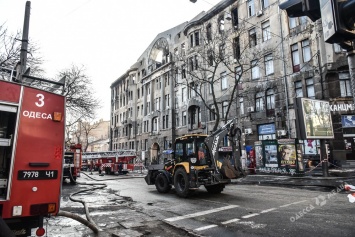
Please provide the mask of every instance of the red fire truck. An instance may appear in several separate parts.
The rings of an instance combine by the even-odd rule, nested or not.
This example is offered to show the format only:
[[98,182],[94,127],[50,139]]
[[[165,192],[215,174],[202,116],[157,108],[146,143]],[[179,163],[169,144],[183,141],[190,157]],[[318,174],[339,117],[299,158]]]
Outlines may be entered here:
[[0,80],[0,232],[0,236],[12,236],[13,232],[17,236],[31,236],[31,228],[37,228],[36,235],[42,237],[45,233],[43,226],[43,218],[52,215],[56,215],[59,210],[61,193],[65,123],[64,119],[65,111],[65,97],[61,95],[12,82]]
[[83,162],[88,163],[90,168],[99,171],[99,173],[104,172],[107,174],[126,174],[130,171],[134,171],[134,163],[136,156],[136,150],[129,150],[121,149],[116,151],[94,152],[84,152],[82,155]]
[[76,184],[76,178],[80,176],[80,172],[82,164],[82,148],[81,144],[72,144],[66,152],[65,150],[63,169],[63,181],[65,181],[65,179],[69,179],[71,184]]

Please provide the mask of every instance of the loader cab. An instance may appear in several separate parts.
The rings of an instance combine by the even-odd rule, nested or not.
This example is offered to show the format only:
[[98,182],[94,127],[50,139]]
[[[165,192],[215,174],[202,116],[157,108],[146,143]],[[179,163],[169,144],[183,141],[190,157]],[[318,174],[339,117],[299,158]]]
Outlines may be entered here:
[[175,140],[174,159],[176,163],[187,162],[194,166],[199,166],[208,165],[210,162],[209,152],[207,147],[204,141],[207,136],[208,135],[195,134],[191,135],[187,135],[180,137]]

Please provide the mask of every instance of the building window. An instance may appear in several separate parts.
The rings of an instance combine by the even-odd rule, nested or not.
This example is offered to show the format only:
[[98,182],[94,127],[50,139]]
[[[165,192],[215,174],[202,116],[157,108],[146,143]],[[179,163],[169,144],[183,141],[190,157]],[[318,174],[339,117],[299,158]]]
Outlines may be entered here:
[[212,50],[208,50],[208,64],[209,66],[213,66],[214,61],[214,57],[213,52]]
[[228,105],[228,101],[223,101],[222,104],[222,117],[225,118],[227,114]]
[[270,24],[270,22],[268,21],[264,22],[262,24],[262,30],[263,40],[264,42],[271,39]]
[[233,44],[234,58],[236,59],[240,59],[240,44],[239,37],[237,37],[233,39]]
[[210,117],[209,115],[210,118],[210,121],[212,121],[216,119],[215,110],[215,109],[214,105],[210,105],[211,110],[210,108],[209,113]]
[[[213,84],[212,83],[208,83],[209,93],[210,94],[212,94],[213,86]],[[209,77],[208,80],[208,82],[212,82],[212,77]]]
[[315,99],[315,93],[314,82],[313,78],[309,78],[311,79],[306,79],[306,85],[307,97],[310,98]]
[[259,112],[264,110],[264,103],[263,92],[259,92],[256,94],[255,101],[255,108],[256,112]]
[[219,47],[219,56],[221,60],[222,61],[226,60],[224,59],[225,55],[225,44],[223,43],[224,44],[220,44]]
[[270,75],[274,73],[273,60],[273,55],[271,54],[269,54],[264,57],[265,69],[265,75]]
[[251,28],[253,29],[249,30],[249,43],[250,47],[253,47],[257,45],[257,39],[256,30],[255,28]]
[[255,15],[254,0],[247,0],[248,18],[249,17],[253,16]]
[[166,118],[165,123],[165,128],[169,128],[169,115],[166,115],[165,118]]
[[220,15],[222,16],[219,16],[218,21],[218,25],[219,33],[223,33],[224,31],[224,15]]
[[166,94],[165,97],[165,104],[168,108],[170,105],[170,94]]
[[157,130],[158,132],[158,117],[154,117],[156,118],[153,118],[153,125],[152,123],[153,127],[152,131],[156,132]]
[[253,80],[261,78],[260,77],[260,70],[258,64],[258,60],[254,60],[252,61],[251,62],[251,66],[252,68],[251,72],[251,76]]
[[186,66],[184,65],[182,65],[181,69],[182,75],[182,79],[185,79],[186,77]]
[[175,113],[175,117],[176,127],[179,127],[180,126],[179,121],[179,114],[177,113]]
[[228,87],[228,80],[226,72],[222,72],[224,73],[221,73],[221,88],[222,90],[226,90]]
[[198,70],[198,55],[195,55],[194,58],[194,69],[197,70]]
[[184,57],[185,53],[185,43],[182,43],[181,46],[181,55],[183,55]]
[[295,96],[296,98],[301,97],[303,97],[303,92],[302,83],[301,81],[297,81],[294,83],[295,87]]
[[194,37],[192,36],[194,36],[192,32],[190,35],[190,47],[191,49],[194,45]]
[[303,60],[304,62],[308,62],[311,58],[311,51],[309,43],[309,41],[307,38],[305,41],[304,39],[301,43],[303,56]]
[[351,88],[350,75],[348,72],[341,72],[340,74],[339,72],[339,77],[340,89],[341,97],[345,97],[352,96]]
[[189,63],[189,70],[191,73],[194,69],[194,61],[193,57],[191,57],[188,59]]
[[167,87],[170,83],[169,79],[169,75],[167,72],[164,76],[164,83],[165,85],[163,86]]
[[211,41],[212,39],[212,28],[211,24],[208,24],[206,28],[206,35],[207,41]]
[[187,118],[186,111],[183,111],[182,114],[182,126],[185,126],[187,123]]
[[160,110],[160,100],[161,102],[160,96],[159,98],[155,98],[155,108],[156,110]]
[[274,116],[275,112],[275,97],[273,89],[270,89],[266,91],[266,109],[267,115],[268,117],[273,116]]
[[262,8],[267,8],[269,5],[269,0],[261,0],[262,6]]
[[243,67],[239,66],[235,68],[236,80],[239,82],[242,76],[242,68]]
[[182,96],[181,94],[182,102],[186,101],[185,100],[185,89],[187,88],[182,88]]
[[297,18],[295,17],[289,17],[289,28],[292,29],[296,27],[297,25]]
[[239,98],[239,107],[240,115],[243,115],[245,113],[244,110],[244,98]]
[[293,72],[297,72],[300,71],[300,63],[298,47],[297,43],[292,45],[291,46],[292,61],[293,67]]
[[201,45],[200,44],[200,40],[199,31],[197,31],[194,33],[195,41],[195,46]]
[[195,82],[191,82],[190,84],[189,82],[189,89],[188,87],[189,91],[189,98],[192,98],[196,96],[196,88],[197,90]]
[[239,23],[238,14],[238,8],[234,8],[231,12],[232,18],[232,22],[234,30],[237,30],[238,28],[238,21]]
[[302,25],[303,25],[307,24],[308,20],[307,21],[307,16],[301,16],[303,17],[299,17],[299,24]]

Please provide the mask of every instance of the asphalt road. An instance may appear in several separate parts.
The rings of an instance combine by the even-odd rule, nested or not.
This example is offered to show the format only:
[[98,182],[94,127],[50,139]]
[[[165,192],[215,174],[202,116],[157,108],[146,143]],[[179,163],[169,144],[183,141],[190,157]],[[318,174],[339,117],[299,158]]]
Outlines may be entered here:
[[[354,205],[348,202],[347,194],[341,188],[328,191],[300,189],[295,189],[280,187],[249,185],[228,185],[221,195],[208,194],[204,188],[195,192],[190,198],[184,199],[177,197],[173,188],[168,194],[161,194],[156,191],[155,186],[148,186],[142,178],[132,178],[130,179],[106,180],[107,187],[93,192],[86,192],[75,197],[79,197],[87,202],[91,216],[100,229],[105,230],[98,236],[214,236],[218,237],[241,236],[355,236],[355,225],[353,221]],[[47,229],[48,237],[95,236],[91,230],[76,221],[62,217],[56,217],[48,220]],[[82,204],[69,201],[69,194],[76,190],[88,188],[86,185],[77,185],[73,186],[64,184],[63,189],[61,209],[86,217]],[[111,176],[99,176],[94,174],[91,176],[102,180]],[[83,175],[78,181],[89,181]]]

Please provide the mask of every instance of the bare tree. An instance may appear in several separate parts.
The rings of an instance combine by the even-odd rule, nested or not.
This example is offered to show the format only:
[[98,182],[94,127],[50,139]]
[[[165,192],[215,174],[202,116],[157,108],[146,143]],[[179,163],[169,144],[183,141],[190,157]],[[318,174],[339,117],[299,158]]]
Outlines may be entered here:
[[78,142],[78,143],[82,144],[82,149],[85,153],[87,150],[88,146],[90,142],[90,138],[92,137],[92,131],[98,127],[102,122],[102,120],[94,122],[94,120],[92,119],[90,119],[86,121],[82,121],[80,120],[77,124],[77,129],[74,133]]
[[[239,87],[242,82],[249,80],[250,76],[246,76],[253,68],[260,67],[263,59],[260,55],[265,55],[266,52],[274,53],[276,49],[268,48],[254,47],[256,43],[256,38],[249,38],[249,33],[246,29],[245,24],[239,24],[238,29],[226,30],[223,25],[219,25],[215,30],[207,21],[197,37],[196,34],[192,40],[195,47],[188,49],[186,56],[184,51],[176,55],[177,67],[180,77],[176,79],[175,84],[182,86],[186,86],[189,92],[194,92],[202,102],[207,110],[215,117],[215,123],[212,131],[216,131],[222,119],[225,124],[231,116],[231,107],[235,104],[237,118],[239,114],[238,102],[240,94]],[[222,93],[219,93],[221,80],[227,80],[232,83],[228,85]],[[220,112],[223,102],[227,102],[226,111]],[[207,97],[205,91],[210,93]]]
[[85,118],[95,118],[95,111],[98,107],[100,103],[98,99],[94,97],[94,91],[92,87],[92,83],[89,77],[85,73],[85,71],[83,67],[80,68],[74,65],[70,69],[66,69],[59,73],[59,77],[61,78],[65,77],[65,87],[64,94],[66,98],[67,104],[67,113],[69,113],[72,118],[76,118],[77,120]]
[[[0,27],[0,67],[9,69],[11,70],[15,68],[16,64],[20,61],[21,43],[22,34],[19,31],[15,33],[10,33],[4,23]],[[38,76],[42,75],[44,71],[41,67],[43,61],[40,55],[40,51],[38,46],[34,41],[30,40],[28,50],[27,65],[30,69],[32,75]],[[11,80],[9,71],[0,70],[0,79],[7,80]]]

